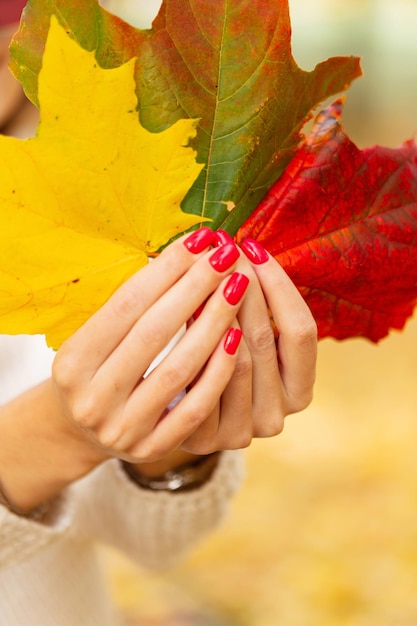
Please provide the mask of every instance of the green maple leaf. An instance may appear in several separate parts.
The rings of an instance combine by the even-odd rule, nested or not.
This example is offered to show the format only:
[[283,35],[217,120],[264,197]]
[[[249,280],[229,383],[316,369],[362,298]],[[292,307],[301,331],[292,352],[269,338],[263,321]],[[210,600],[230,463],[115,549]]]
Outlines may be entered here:
[[321,63],[311,72],[305,72],[298,67],[291,53],[291,31],[287,0],[165,0],[151,30],[139,31],[104,10],[93,0],[29,0],[20,31],[12,48],[12,67],[32,100],[37,102],[37,80],[51,13],[56,15],[69,33],[87,50],[95,50],[98,62],[104,67],[115,67],[137,56],[135,75],[141,124],[151,131],[162,131],[181,118],[200,118],[199,131],[194,143],[199,162],[207,164],[181,205],[184,211],[213,219],[212,228],[224,227],[233,234],[250,215],[267,191],[284,170],[299,145],[301,129],[312,109],[329,96],[346,89],[354,78],[360,75],[359,60],[353,57],[336,57]]

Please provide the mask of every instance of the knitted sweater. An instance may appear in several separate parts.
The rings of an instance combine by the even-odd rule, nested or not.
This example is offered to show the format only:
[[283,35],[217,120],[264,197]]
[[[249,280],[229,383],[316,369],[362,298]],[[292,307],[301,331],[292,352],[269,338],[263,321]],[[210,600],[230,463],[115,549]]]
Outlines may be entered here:
[[[115,610],[110,604],[95,556],[96,542],[103,542],[118,548],[145,567],[160,568],[171,566],[199,539],[218,525],[227,510],[230,498],[239,486],[242,473],[242,460],[240,452],[224,452],[211,479],[199,489],[189,492],[172,494],[141,489],[127,477],[118,461],[112,460],[102,465],[86,477],[70,486],[54,501],[45,518],[40,523],[16,516],[0,505],[0,626],[114,626],[119,623]],[[49,366],[51,357],[41,346],[38,340],[30,338],[0,338],[0,374],[2,381],[3,401],[26,382],[35,383]],[[36,359],[37,367],[33,369],[33,359]],[[12,350],[16,343],[19,350]]]

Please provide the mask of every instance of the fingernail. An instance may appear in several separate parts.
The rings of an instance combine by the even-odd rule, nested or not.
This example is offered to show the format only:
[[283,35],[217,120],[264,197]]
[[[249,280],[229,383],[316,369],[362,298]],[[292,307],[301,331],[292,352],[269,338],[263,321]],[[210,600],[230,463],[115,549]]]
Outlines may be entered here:
[[211,265],[216,271],[220,273],[228,269],[236,262],[239,257],[239,251],[237,247],[232,243],[231,244],[227,244],[218,248],[210,258],[209,261]]
[[197,254],[201,252],[211,245],[214,241],[214,232],[210,229],[206,227],[203,227],[198,230],[192,233],[184,240],[183,244],[188,250],[190,253]]
[[231,276],[225,286],[223,292],[224,296],[226,300],[229,304],[234,305],[238,304],[242,298],[249,284],[249,280],[247,276],[241,273],[235,272]]
[[254,239],[249,238],[241,242],[240,246],[247,257],[253,264],[259,265],[265,263],[269,258],[267,251]]
[[194,312],[192,317],[194,321],[198,319],[198,318],[201,314],[205,306],[206,302],[201,303]]
[[215,231],[214,236],[214,246],[218,247],[219,246],[234,243],[234,241],[231,235],[225,231],[220,229],[220,230]]
[[242,332],[239,328],[231,327],[227,333],[224,342],[224,349],[227,354],[231,355],[235,354],[239,346],[242,336]]

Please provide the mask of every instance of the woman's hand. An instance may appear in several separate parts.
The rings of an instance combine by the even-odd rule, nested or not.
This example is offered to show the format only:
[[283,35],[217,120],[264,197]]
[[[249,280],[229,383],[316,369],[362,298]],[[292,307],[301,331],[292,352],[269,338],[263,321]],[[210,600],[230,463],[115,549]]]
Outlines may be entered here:
[[[52,379],[20,396],[0,410],[1,433],[0,454],[3,487],[17,506],[26,511],[48,499],[110,457],[116,457],[136,464],[136,469],[150,474],[184,463],[192,455],[247,446],[253,437],[273,436],[281,431],[285,415],[304,408],[311,399],[316,355],[316,330],[310,312],[296,289],[279,265],[254,242],[241,243],[251,262],[231,243],[211,250],[215,235],[206,228],[173,243],[160,256],[125,283],[103,307],[60,348],[55,359]],[[144,374],[153,360],[175,334],[192,316],[195,320],[169,355],[144,379]],[[165,407],[188,386],[188,391],[168,414]],[[268,306],[278,330],[278,351],[271,327]],[[245,338],[240,344],[241,329]]]
[[[234,371],[241,331],[230,327],[237,314],[249,281],[242,272],[233,272],[241,254],[233,243],[207,251],[214,240],[214,234],[206,228],[196,232],[173,243],[157,258],[125,283],[100,310],[87,321],[58,351],[53,368],[53,379],[57,396],[62,412],[90,448],[93,462],[113,456],[132,462],[148,462],[160,459],[178,448],[211,414]],[[151,362],[193,314],[204,301],[205,313],[187,331],[164,360],[144,379],[145,374]],[[199,379],[167,416],[165,407],[200,374]]]
[[[250,278],[250,285],[237,317],[244,339],[240,345],[237,363],[231,379],[224,391],[220,401],[211,415],[183,444],[183,449],[196,454],[206,454],[215,450],[247,447],[254,437],[268,437],[276,435],[282,431],[285,416],[304,409],[312,399],[317,351],[317,331],[315,322],[309,309],[296,288],[282,268],[256,241],[246,240],[241,243],[241,247],[246,256],[241,257],[236,268]],[[229,239],[223,233],[220,238],[223,244]],[[271,326],[271,316],[276,328],[277,338]],[[205,309],[200,316],[204,317]]]

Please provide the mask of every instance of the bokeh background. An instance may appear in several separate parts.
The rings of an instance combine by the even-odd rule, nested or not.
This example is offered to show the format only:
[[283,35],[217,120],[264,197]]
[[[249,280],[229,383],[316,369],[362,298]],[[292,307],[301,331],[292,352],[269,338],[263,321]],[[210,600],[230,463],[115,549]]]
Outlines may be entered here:
[[[376,346],[362,340],[319,342],[318,376],[314,402],[305,412],[288,418],[283,435],[275,439],[255,442],[247,452],[247,481],[235,501],[227,523],[204,543],[181,567],[165,574],[152,574],[141,570],[116,553],[104,548],[101,553],[112,595],[132,626],[416,626],[417,618],[417,319],[411,320],[402,333],[395,333]],[[345,108],[344,124],[352,139],[361,147],[377,144],[395,147],[417,132],[417,1],[411,0],[290,0],[293,30],[293,52],[300,67],[311,70],[316,63],[336,54],[361,55],[365,75],[350,88]],[[142,0],[149,20],[158,2]]]

